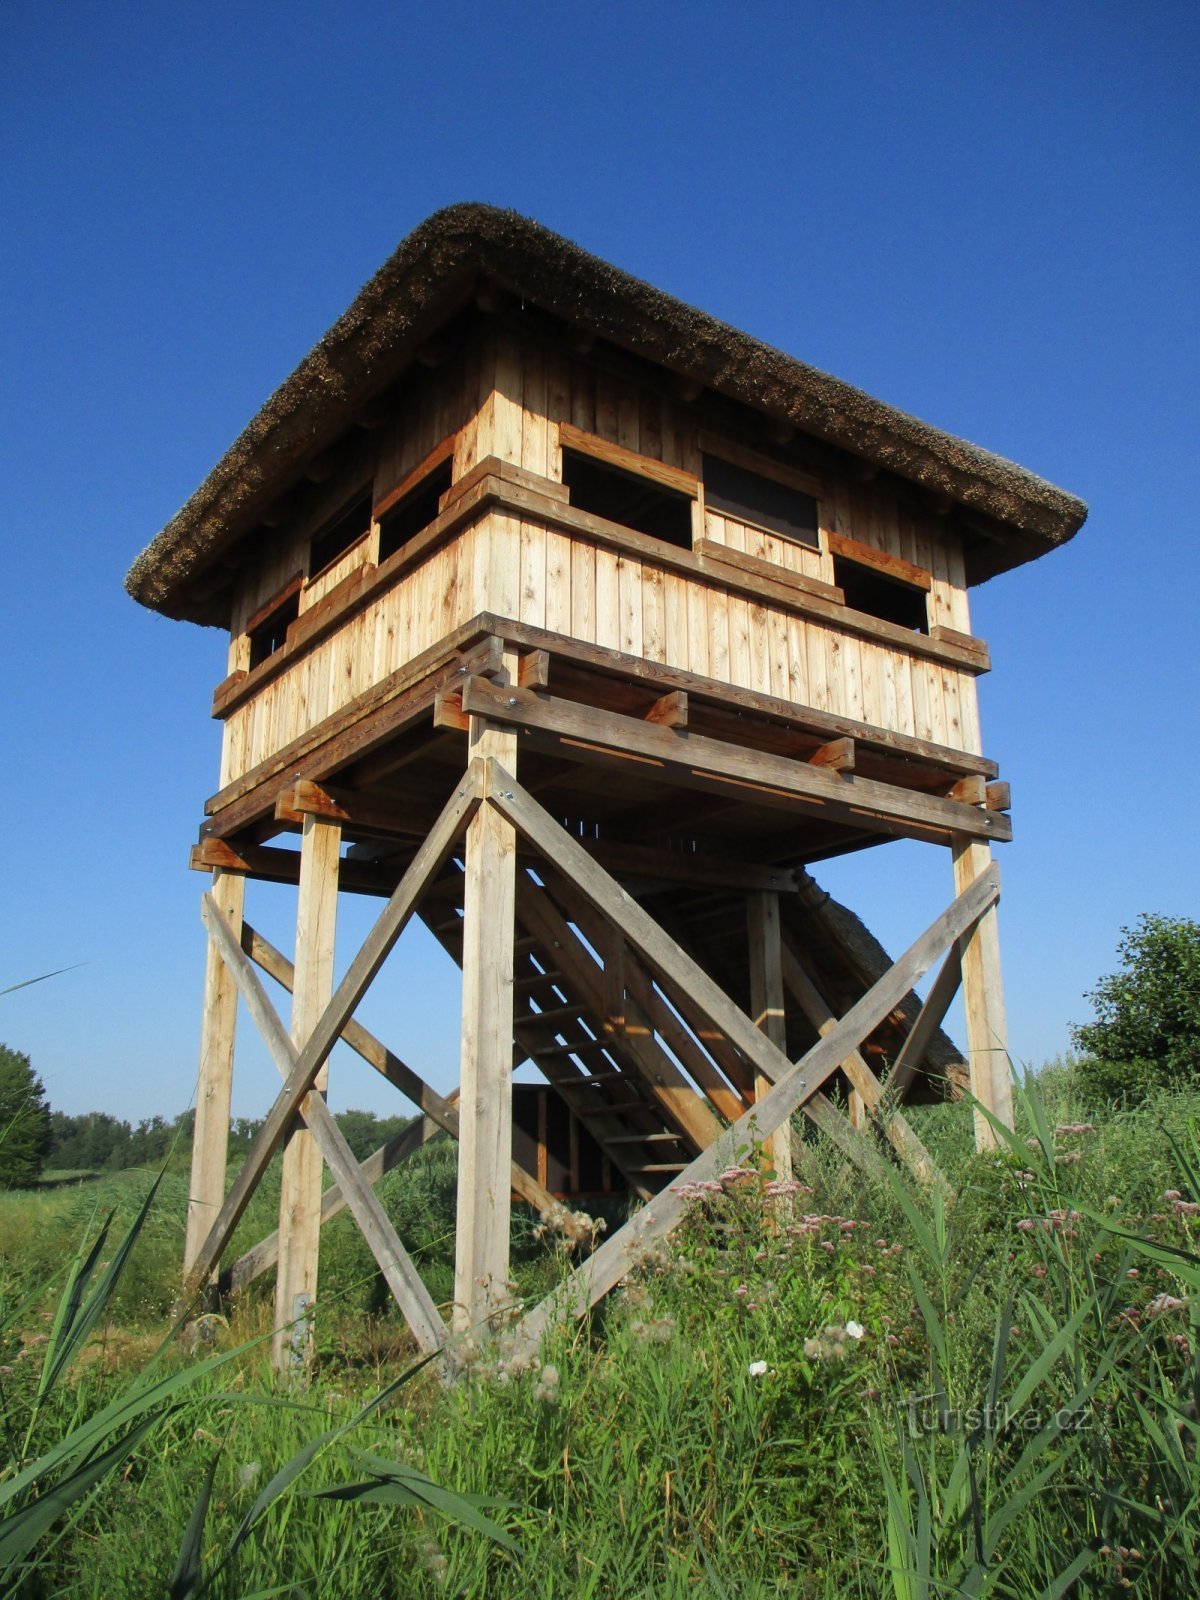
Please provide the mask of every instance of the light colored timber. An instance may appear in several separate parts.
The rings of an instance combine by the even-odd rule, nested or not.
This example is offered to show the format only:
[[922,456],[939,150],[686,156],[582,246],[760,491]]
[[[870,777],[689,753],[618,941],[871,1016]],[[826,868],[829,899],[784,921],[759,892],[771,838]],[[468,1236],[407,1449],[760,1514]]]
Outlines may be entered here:
[[[237,1006],[237,986],[217,950],[210,943],[206,952],[201,1038],[184,1261],[185,1276],[190,1271],[202,1242],[220,1208],[225,1190]],[[241,873],[218,869],[213,872],[211,894],[235,928],[241,925],[244,907],[245,879]]]
[[[327,1089],[327,1067],[322,1067],[284,1140],[279,1213],[279,1266],[276,1289],[273,1359],[276,1369],[307,1366],[311,1360],[312,1322],[307,1310],[316,1304],[322,1174],[322,1156],[306,1118],[311,1119],[318,1098],[323,1104]],[[296,923],[296,963],[291,1032],[296,1047],[303,1047],[332,994],[341,830],[337,823],[311,813],[303,818]]]
[[647,479],[691,498],[698,494],[698,481],[695,475],[594,435],[565,422],[559,422],[558,427],[559,448],[571,449],[619,469]]
[[897,556],[831,531],[827,536],[829,552],[871,568],[899,582],[928,591],[932,589],[933,581],[931,572]]
[[[776,893],[756,891],[747,895],[746,909],[752,1021],[782,1055],[787,1047],[779,899]],[[764,1150],[779,1181],[790,1181],[792,1177],[792,1155],[789,1122],[764,1141]],[[755,1078],[755,1099],[759,1099],[769,1091],[773,1080],[761,1072]]]
[[[952,903],[825,1036],[795,1064],[786,1061],[772,1089],[683,1170],[676,1180],[612,1236],[565,1283],[528,1314],[516,1330],[516,1354],[535,1353],[548,1329],[557,1322],[582,1316],[625,1276],[648,1245],[666,1235],[681,1219],[688,1206],[687,1188],[713,1177],[742,1158],[746,1149],[781,1125],[834,1074],[845,1059],[890,1014],[937,957],[997,899],[999,882],[994,871],[978,879]],[[780,1055],[763,1039],[763,1056],[776,1066]]]
[[[804,690],[803,703],[774,694],[761,693],[708,676],[700,669],[685,670],[621,652],[618,648],[550,634],[543,628],[512,622],[488,614],[474,620],[480,631],[489,630],[517,648],[544,648],[551,660],[615,679],[642,683],[661,692],[675,687],[688,693],[691,706],[703,705],[767,720],[769,724],[810,733],[822,743],[843,736],[853,738],[858,746],[885,755],[896,755],[950,772],[975,773],[994,779],[1000,770],[995,762],[983,756],[870,724],[857,716],[816,710]],[[707,619],[708,612],[702,607],[696,614]]]
[[280,1094],[269,1111],[197,1255],[185,1285],[185,1298],[191,1297],[215,1269],[233,1231],[275,1151],[348,1020],[412,916],[418,900],[445,860],[480,803],[481,774],[472,768],[463,777],[430,830],[314,1028]]
[[[446,1341],[446,1328],[374,1191],[364,1176],[322,1096],[312,1093],[302,1102],[306,1124],[331,1170],[420,1348],[427,1353],[438,1351]],[[248,1009],[286,1084],[297,1074],[303,1058],[273,1008],[254,969],[232,929],[210,897],[204,897],[205,923],[235,978]],[[287,1241],[281,1229],[279,1244],[281,1266]],[[320,1198],[315,1209],[319,1228]]]
[[[462,963],[461,1091],[453,1322],[457,1332],[486,1324],[509,1299],[510,1183],[512,1136],[512,1061],[514,1030],[513,995],[517,851],[512,824],[492,807],[480,807],[468,824],[466,836]],[[511,769],[515,767],[517,741],[514,731],[473,715],[467,736],[471,761],[500,759]],[[515,684],[520,664],[514,651],[504,657],[509,684]]]
[[705,537],[696,540],[693,547],[696,554],[704,562],[706,570],[714,564],[719,568],[724,567],[746,576],[764,580],[839,604],[845,604],[844,590],[836,586],[781,566],[778,562],[766,560]]
[[954,832],[1000,839],[1012,837],[1008,819],[937,797],[858,777],[851,784],[835,772],[682,730],[658,727],[638,719],[512,688],[503,689],[471,676],[462,685],[462,706],[465,711],[557,736],[564,754],[586,756],[589,750],[626,758],[647,758],[675,781],[697,787],[740,788],[748,800],[750,791],[764,803],[816,807],[823,817],[864,827],[872,824],[889,833],[946,843]]
[[672,728],[685,728],[688,724],[688,697],[685,691],[671,691],[658,699],[645,713],[645,720],[650,723]]
[[986,784],[986,792],[985,803],[988,810],[1006,812],[1011,809],[1011,784],[1006,781],[993,781]]
[[[1007,1127],[1013,1128],[1012,1086],[1001,970],[997,916],[994,907],[981,916],[965,944],[962,965],[962,980],[972,1095]],[[987,844],[962,835],[953,842],[954,883],[960,894],[990,871],[996,871]],[[987,1119],[977,1107],[975,1111],[976,1147],[981,1150],[995,1147],[998,1138]]]
[[823,744],[807,758],[810,764],[841,773],[853,773],[855,769],[855,749],[853,739],[843,737]]
[[[341,1038],[344,1042],[419,1108],[436,1129],[445,1132],[457,1141],[459,1134],[458,1092],[450,1099],[442,1097],[407,1064],[358,1022],[350,1019],[342,1030]],[[290,992],[294,977],[292,964],[259,933],[248,925],[243,925],[242,946],[252,961]],[[514,1160],[511,1172],[512,1187],[521,1199],[544,1215],[557,1207],[554,1197]]]
[[[787,986],[812,1025],[822,1037],[836,1026],[837,1018],[805,965],[796,952],[785,943],[782,952],[783,975]],[[937,1181],[940,1176],[929,1152],[905,1118],[896,1110],[879,1125],[905,1164],[925,1183]],[[882,1117],[886,1095],[858,1047],[846,1056],[842,1069],[869,1116]]]

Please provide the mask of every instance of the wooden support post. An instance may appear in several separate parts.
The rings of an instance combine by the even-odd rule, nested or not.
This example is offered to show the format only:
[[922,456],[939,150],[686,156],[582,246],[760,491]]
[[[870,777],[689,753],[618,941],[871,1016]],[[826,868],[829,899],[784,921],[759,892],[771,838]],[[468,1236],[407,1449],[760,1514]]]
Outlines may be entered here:
[[[787,1049],[779,897],[773,892],[752,892],[747,897],[747,922],[752,1020],[779,1051],[785,1054]],[[790,1181],[793,1175],[789,1120],[764,1143],[764,1151],[779,1180]],[[755,1078],[755,1099],[770,1090],[773,1080],[759,1072]]]
[[[466,834],[462,971],[461,1086],[453,1327],[458,1332],[484,1324],[508,1298],[512,1129],[513,984],[517,850],[515,827],[491,804],[483,804],[470,821]],[[516,770],[517,734],[473,715],[468,730],[469,757],[497,757],[510,772]],[[508,682],[514,684],[520,667],[515,653],[505,653]]]
[[[274,1364],[280,1370],[307,1366],[312,1348],[311,1321],[306,1315],[316,1298],[321,1210],[322,1158],[311,1130],[297,1117],[284,1143],[279,1220],[279,1248],[275,1307]],[[303,821],[296,932],[296,952],[291,1033],[298,1050],[304,1047],[333,993],[334,952],[341,831],[339,823],[314,814],[305,814]],[[325,1098],[328,1066],[323,1066],[307,1096]]]
[[[210,941],[207,945],[201,1038],[183,1274],[188,1274],[224,1200],[238,989],[220,954]],[[212,894],[231,923],[239,928],[243,916],[245,878],[241,873],[219,869],[213,871]]]
[[[1010,1129],[1013,1125],[1013,1106],[996,909],[993,905],[982,915],[966,941],[961,962],[971,1090],[976,1099]],[[989,844],[958,834],[953,841],[953,862],[956,891],[961,894],[993,866]],[[975,1136],[977,1149],[994,1148],[997,1138],[986,1118],[977,1110],[975,1114]]]

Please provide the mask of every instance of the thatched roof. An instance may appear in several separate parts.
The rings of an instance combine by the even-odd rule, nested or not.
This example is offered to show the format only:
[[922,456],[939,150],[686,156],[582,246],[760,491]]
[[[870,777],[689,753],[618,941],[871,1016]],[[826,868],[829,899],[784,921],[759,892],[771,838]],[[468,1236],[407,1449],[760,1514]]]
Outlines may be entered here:
[[861,391],[752,338],[617,269],[515,212],[465,203],[435,213],[406,238],[346,311],[260,411],[182,509],[133,563],[125,585],[137,601],[172,616],[213,624],[223,618],[191,585],[229,546],[253,527],[272,500],[293,482],[305,462],[329,447],[370,400],[395,381],[422,342],[454,316],[482,283],[495,284],[515,297],[694,381],[950,499],[996,524],[1000,538],[971,545],[967,578],[975,582],[1045,553],[1071,537],[1087,515],[1083,502],[1015,465],[877,401]]

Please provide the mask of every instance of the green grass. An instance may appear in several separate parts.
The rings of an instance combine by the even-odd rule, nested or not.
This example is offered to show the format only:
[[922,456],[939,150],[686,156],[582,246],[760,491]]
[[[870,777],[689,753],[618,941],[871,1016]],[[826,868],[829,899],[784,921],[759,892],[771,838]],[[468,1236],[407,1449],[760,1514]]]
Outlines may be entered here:
[[[1140,1110],[1101,1115],[1084,1107],[1070,1064],[1048,1070],[1019,1102],[1018,1136],[997,1156],[975,1157],[965,1107],[932,1108],[914,1115],[957,1194],[944,1208],[899,1180],[868,1186],[828,1148],[805,1149],[801,1166],[809,1190],[787,1203],[765,1197],[757,1178],[735,1177],[696,1203],[670,1250],[655,1251],[590,1323],[557,1331],[535,1366],[514,1367],[501,1337],[452,1385],[424,1368],[384,1407],[328,1441],[220,1568],[262,1487],[310,1442],[345,1423],[411,1360],[411,1344],[380,1295],[377,1276],[348,1218],[334,1223],[323,1246],[319,1371],[306,1393],[281,1392],[265,1364],[271,1282],[251,1292],[202,1353],[229,1358],[199,1381],[76,1511],[23,1592],[101,1597],[166,1593],[208,1472],[213,1486],[199,1545],[215,1595],[625,1597],[883,1597],[922,1600],[948,1595],[1190,1597],[1200,1556],[1197,1467],[1200,1321],[1198,1093],[1162,1093]],[[91,1414],[128,1381],[160,1337],[177,1278],[186,1184],[169,1173],[110,1304],[37,1424],[44,1432]],[[58,1267],[100,1205],[131,1216],[150,1180],[136,1173],[71,1190],[0,1197],[0,1265],[9,1302]],[[384,1181],[386,1203],[438,1299],[449,1296],[454,1152],[436,1144]],[[52,1292],[31,1307],[0,1349],[0,1379],[9,1434],[27,1421]],[[397,1490],[371,1461],[387,1460],[462,1495],[484,1496],[521,1553]],[[515,1274],[524,1294],[539,1295],[568,1264],[540,1248],[523,1218],[515,1240]],[[239,1248],[273,1226],[276,1197],[265,1192],[239,1232]],[[185,1372],[191,1355],[175,1348],[162,1370]]]

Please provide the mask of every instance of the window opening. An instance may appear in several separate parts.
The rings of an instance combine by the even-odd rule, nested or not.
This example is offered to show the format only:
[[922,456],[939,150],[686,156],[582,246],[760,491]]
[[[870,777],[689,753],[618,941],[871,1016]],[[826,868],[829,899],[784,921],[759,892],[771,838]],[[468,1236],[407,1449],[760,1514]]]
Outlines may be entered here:
[[811,496],[707,453],[703,457],[705,507],[814,549],[818,548],[818,501]]
[[562,454],[562,477],[573,507],[682,548],[692,549],[692,500],[686,495],[666,488],[634,473],[602,463],[580,452],[564,448]]
[[846,606],[916,632],[928,633],[928,615],[925,589],[885,575],[849,558],[834,554],[834,583],[843,590]]
[[299,616],[299,590],[297,589],[268,614],[266,618],[249,632],[250,649],[249,666],[252,670],[285,645],[288,626]]
[[371,497],[369,491],[360,495],[310,540],[309,578],[315,577],[329,567],[369,530],[371,519]]
[[448,457],[428,474],[381,517],[379,560],[385,561],[438,516],[440,498],[451,487],[453,466],[452,457]]

